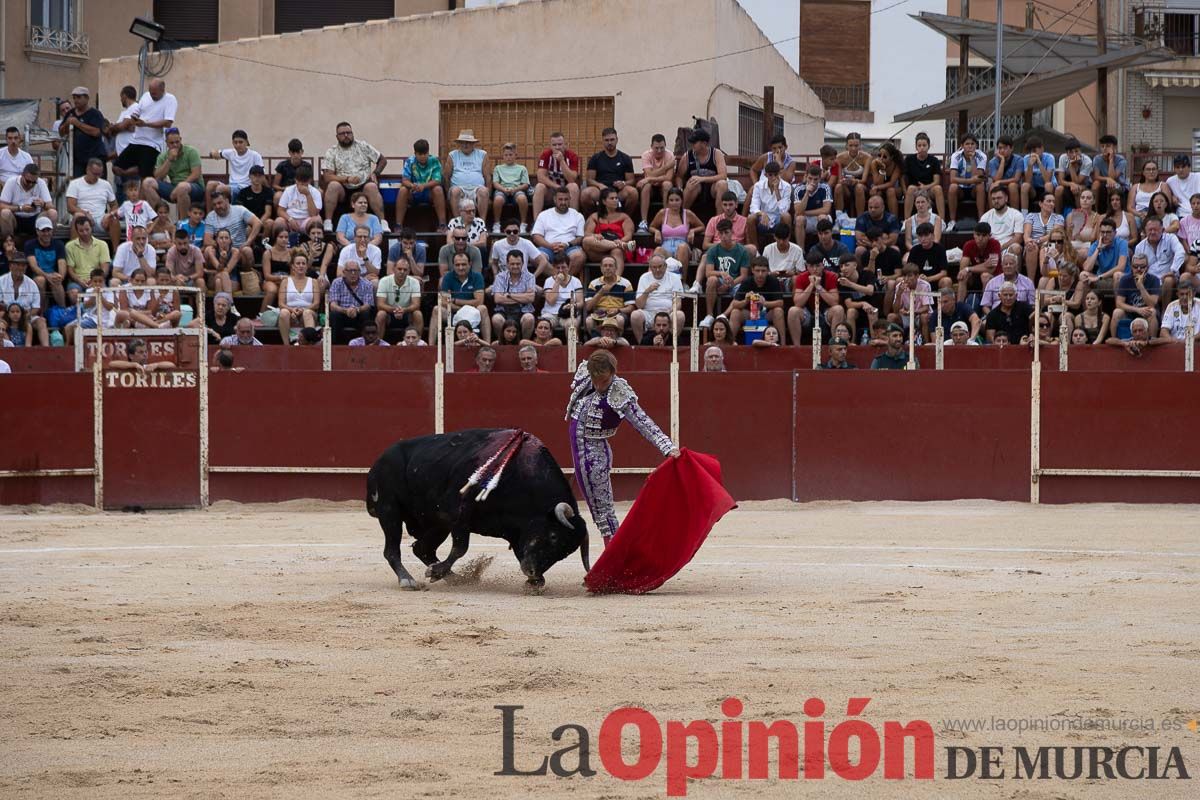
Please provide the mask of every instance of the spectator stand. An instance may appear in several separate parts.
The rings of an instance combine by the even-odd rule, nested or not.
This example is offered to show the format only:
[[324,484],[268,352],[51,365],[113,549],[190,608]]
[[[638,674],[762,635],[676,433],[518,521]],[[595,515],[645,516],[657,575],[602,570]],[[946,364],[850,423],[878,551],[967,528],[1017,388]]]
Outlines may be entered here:
[[[1040,357],[1040,337],[1035,331],[1033,338],[1033,360],[1031,364],[1030,461],[1030,502],[1036,505],[1040,503],[1042,477],[1104,478],[1144,478],[1195,479],[1200,478],[1200,469],[1187,470],[1114,468],[1042,467],[1042,420],[1043,388],[1042,363]],[[1195,330],[1188,324],[1184,344],[1184,373],[1194,372]],[[1059,351],[1059,373],[1066,373],[1068,365],[1067,349],[1063,335],[1066,330],[1065,321],[1060,324]],[[1043,295],[1061,299],[1061,291],[1037,290],[1035,297],[1034,320],[1040,319]]]

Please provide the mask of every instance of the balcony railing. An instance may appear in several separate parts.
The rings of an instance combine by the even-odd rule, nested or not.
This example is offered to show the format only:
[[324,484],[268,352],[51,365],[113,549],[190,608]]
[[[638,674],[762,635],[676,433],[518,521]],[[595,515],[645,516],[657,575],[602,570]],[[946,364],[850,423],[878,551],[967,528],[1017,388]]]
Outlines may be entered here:
[[869,83],[863,83],[852,85],[812,85],[812,89],[820,98],[827,108],[853,110],[869,110]]
[[87,34],[37,26],[30,26],[27,30],[27,47],[30,51],[58,55],[76,56],[86,58],[89,54],[89,38]]

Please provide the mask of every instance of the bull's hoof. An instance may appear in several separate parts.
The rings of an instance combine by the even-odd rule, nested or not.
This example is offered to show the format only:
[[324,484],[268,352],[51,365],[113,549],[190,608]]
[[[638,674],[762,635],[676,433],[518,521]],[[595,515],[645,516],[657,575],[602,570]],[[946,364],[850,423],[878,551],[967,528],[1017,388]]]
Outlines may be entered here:
[[451,565],[442,562],[438,562],[428,567],[425,575],[432,581],[438,581],[448,576],[451,572]]
[[406,590],[416,590],[419,588],[417,582],[411,578],[400,578],[399,581],[400,588]]
[[546,586],[544,578],[537,578],[539,579],[529,578],[525,584],[526,593],[533,595],[540,595],[545,592]]

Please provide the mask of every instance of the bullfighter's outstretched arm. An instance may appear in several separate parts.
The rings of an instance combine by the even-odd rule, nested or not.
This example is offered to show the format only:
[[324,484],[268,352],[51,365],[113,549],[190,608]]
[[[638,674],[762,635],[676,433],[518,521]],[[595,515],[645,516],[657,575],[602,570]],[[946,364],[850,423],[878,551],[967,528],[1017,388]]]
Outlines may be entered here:
[[608,403],[624,419],[630,422],[633,427],[664,456],[670,455],[675,448],[672,441],[640,406],[636,395],[625,379],[615,378],[608,392]]

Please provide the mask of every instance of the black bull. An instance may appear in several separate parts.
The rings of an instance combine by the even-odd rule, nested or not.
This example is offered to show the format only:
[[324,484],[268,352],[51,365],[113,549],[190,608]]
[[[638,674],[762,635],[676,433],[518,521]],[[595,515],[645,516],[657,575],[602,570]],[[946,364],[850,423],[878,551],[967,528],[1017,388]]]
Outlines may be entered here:
[[[385,535],[384,557],[395,573],[402,588],[417,588],[414,580],[401,561],[401,539],[405,526],[413,539],[412,552],[427,565],[427,576],[434,581],[448,576],[454,563],[467,553],[470,532],[507,540],[531,586],[543,586],[545,570],[580,548],[585,569],[589,569],[587,531],[568,482],[557,462],[540,440],[521,431],[498,429],[473,429],[400,441],[383,452],[370,471],[367,482],[367,510],[378,521]],[[485,471],[480,484],[462,492],[477,470],[499,452],[500,456]],[[450,536],[453,545],[446,559],[439,562],[436,550]],[[503,470],[492,492],[480,492],[497,469]]]

